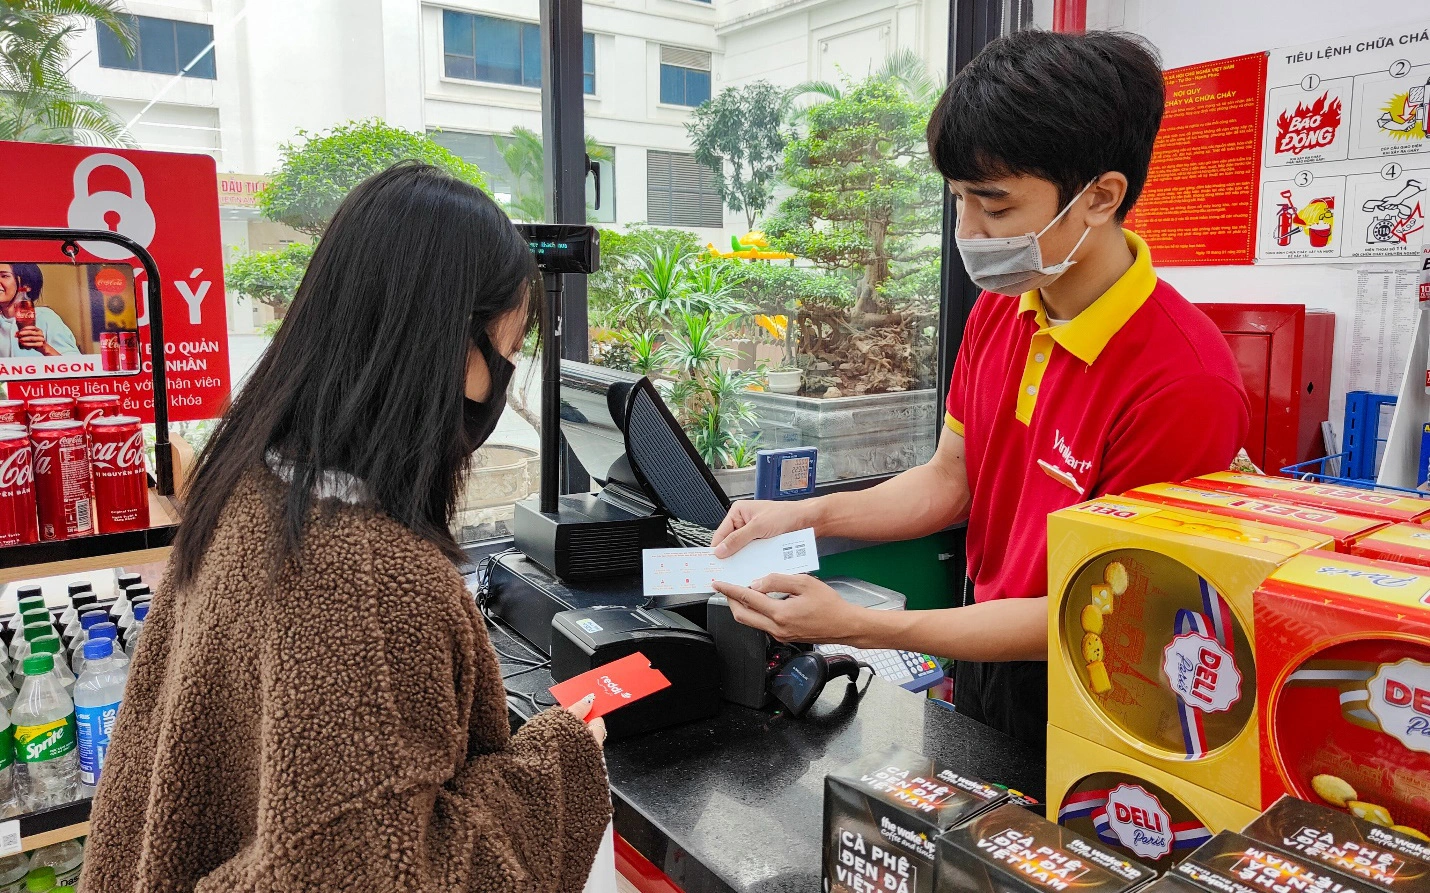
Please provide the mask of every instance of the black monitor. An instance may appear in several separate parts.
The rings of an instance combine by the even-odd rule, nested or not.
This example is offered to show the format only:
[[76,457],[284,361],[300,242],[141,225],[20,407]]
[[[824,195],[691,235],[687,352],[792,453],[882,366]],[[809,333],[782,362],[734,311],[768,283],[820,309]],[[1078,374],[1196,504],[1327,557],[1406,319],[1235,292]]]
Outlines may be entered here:
[[571,361],[562,361],[560,423],[564,439],[588,474],[601,483],[616,502],[635,489],[656,508],[677,519],[713,529],[718,526],[728,512],[730,501],[648,378],[639,375]]

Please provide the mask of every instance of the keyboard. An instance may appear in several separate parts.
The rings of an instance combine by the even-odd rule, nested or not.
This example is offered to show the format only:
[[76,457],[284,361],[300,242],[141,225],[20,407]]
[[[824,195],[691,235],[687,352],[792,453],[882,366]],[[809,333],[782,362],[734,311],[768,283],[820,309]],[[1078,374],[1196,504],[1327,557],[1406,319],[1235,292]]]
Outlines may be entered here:
[[912,692],[924,692],[946,678],[941,665],[934,656],[890,649],[865,650],[843,645],[818,645],[817,650],[825,654],[846,654],[872,667],[875,674]]
[[679,544],[687,548],[710,548],[714,531],[703,526],[671,517],[668,521],[668,526],[672,535]]

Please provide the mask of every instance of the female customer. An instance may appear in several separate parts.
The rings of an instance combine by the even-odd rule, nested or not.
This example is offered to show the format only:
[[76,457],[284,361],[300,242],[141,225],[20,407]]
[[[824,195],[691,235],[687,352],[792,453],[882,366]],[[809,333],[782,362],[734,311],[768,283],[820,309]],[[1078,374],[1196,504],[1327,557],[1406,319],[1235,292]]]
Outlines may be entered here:
[[[42,295],[44,280],[41,268],[37,264],[0,262],[0,358],[31,356],[49,356],[76,355],[80,353],[75,337],[60,315],[51,308],[38,305]],[[17,312],[28,303],[27,321],[17,321]]]
[[183,521],[137,655],[95,802],[82,888],[92,893],[147,891],[579,891],[611,812],[600,746],[605,727],[581,722],[590,705],[539,715],[512,736],[499,668],[480,616],[451,561],[461,555],[447,527],[469,457],[496,426],[516,350],[529,327],[528,290],[535,264],[520,234],[487,196],[432,167],[404,163],[368,180],[345,200],[322,237],[286,320],[204,451],[186,495]]

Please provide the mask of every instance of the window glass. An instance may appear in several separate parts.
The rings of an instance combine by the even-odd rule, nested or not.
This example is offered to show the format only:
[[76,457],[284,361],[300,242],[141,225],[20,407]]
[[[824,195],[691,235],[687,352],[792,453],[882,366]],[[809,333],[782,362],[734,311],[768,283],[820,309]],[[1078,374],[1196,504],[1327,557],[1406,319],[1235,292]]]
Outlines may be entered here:
[[130,70],[138,70],[139,62],[136,54],[132,54],[124,47],[115,31],[108,27],[101,25],[96,29],[98,46],[98,63],[101,67]]
[[487,17],[474,17],[474,24],[476,60],[475,65],[476,79],[511,84],[523,84],[522,69],[523,56],[521,42],[522,24],[512,21]]
[[595,78],[595,40],[593,34],[587,33],[583,35],[583,87],[584,93],[589,95],[596,93]]
[[442,24],[445,73],[447,77],[476,80],[474,16],[450,10],[444,10],[442,16]]
[[213,51],[209,46],[213,39],[212,27],[206,25],[184,22],[175,22],[175,30],[178,62],[181,68],[193,63],[185,75],[191,77],[213,79],[217,77]]
[[180,70],[175,42],[174,22],[168,20],[141,16],[137,18],[138,28],[138,41],[140,68],[145,71],[168,74],[175,74]]

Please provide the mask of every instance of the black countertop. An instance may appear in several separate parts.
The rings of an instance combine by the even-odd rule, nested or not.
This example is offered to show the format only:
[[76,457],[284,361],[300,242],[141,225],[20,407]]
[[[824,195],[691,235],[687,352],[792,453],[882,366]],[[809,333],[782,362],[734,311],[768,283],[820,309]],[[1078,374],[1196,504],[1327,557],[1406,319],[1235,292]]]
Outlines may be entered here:
[[[616,832],[687,893],[814,893],[819,890],[824,776],[894,743],[919,751],[965,773],[1044,799],[1044,755],[930,700],[883,681],[864,676],[862,696],[843,679],[831,683],[810,713],[801,719],[726,704],[716,717],[609,744],[606,750],[614,804]],[[503,659],[508,689],[531,698],[508,697],[515,724],[550,704],[550,674],[508,660],[529,653],[526,644],[494,625],[490,634]]]

